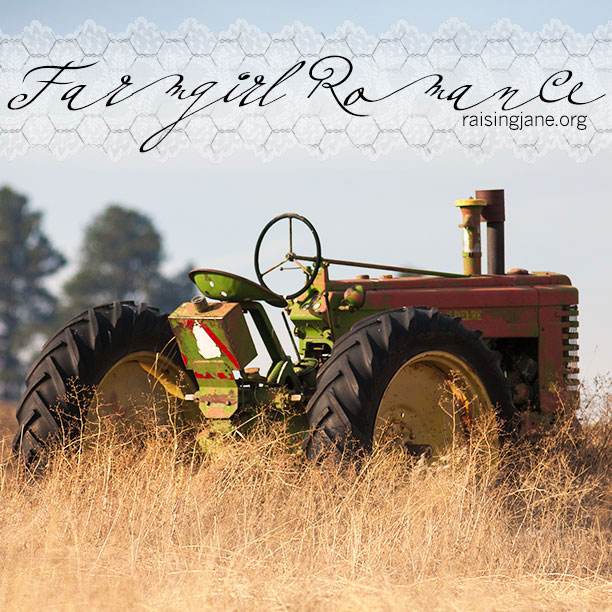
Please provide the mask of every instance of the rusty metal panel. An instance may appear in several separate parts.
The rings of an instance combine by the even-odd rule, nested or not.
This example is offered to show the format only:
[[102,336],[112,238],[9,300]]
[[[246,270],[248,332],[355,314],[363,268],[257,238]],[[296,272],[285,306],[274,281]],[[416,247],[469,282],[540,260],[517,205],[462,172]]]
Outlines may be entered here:
[[539,310],[540,338],[538,348],[540,391],[540,406],[543,413],[552,413],[559,409],[560,398],[571,402],[570,395],[577,393],[578,358],[577,329],[578,325],[577,314],[578,292],[576,288],[567,286],[538,288],[542,305]]
[[[243,368],[256,357],[257,353],[246,322],[241,306],[237,303],[225,302],[211,303],[206,311],[200,311],[195,304],[189,302],[180,306],[169,318],[176,336],[180,326],[190,331],[196,343],[199,358],[207,359],[219,357],[224,358],[237,370]],[[200,329],[205,331],[207,338],[201,334]],[[184,346],[179,337],[179,345]]]
[[466,308],[440,309],[444,314],[453,317],[461,317],[463,325],[469,329],[481,331],[486,338],[537,337],[539,333],[537,307],[533,306],[525,306],[521,307],[492,307],[464,309]]
[[238,406],[239,396],[238,387],[232,372],[222,360],[196,360],[191,364],[199,386],[198,400],[200,409],[206,418],[229,418],[235,411]]
[[[421,277],[421,276],[389,278],[359,278],[359,283],[363,285],[366,291],[378,289],[399,289],[403,290],[428,289],[436,289],[494,287],[498,288],[516,286],[514,287],[553,285],[571,285],[570,279],[565,275],[549,272],[535,272],[528,274],[483,275],[464,278]],[[355,279],[343,279],[339,280],[333,279],[328,282],[327,289],[334,291],[344,291],[350,286],[355,284]]]
[[[539,332],[537,306],[503,307],[486,307],[465,305],[465,302],[457,301],[458,306],[444,307],[439,307],[440,312],[452,317],[461,317],[463,325],[469,329],[481,331],[486,338],[538,337]],[[339,331],[339,336],[346,332],[351,326],[361,318],[373,314],[378,311],[363,309],[357,312],[349,313],[340,312],[337,316]],[[435,305],[418,303],[414,306],[432,307]]]
[[408,291],[403,289],[380,291],[375,289],[366,290],[366,300],[364,309],[377,311],[409,305],[445,308],[454,308],[463,309],[475,307],[491,307],[538,306],[538,291],[534,288],[528,287],[480,288],[461,288],[417,289]]
[[192,302],[183,304],[169,316],[171,327],[177,339],[183,360],[187,368],[193,371],[198,387],[197,399],[201,410],[205,417],[215,419],[227,419],[237,410],[239,402],[238,385],[234,377],[233,371],[243,369],[256,355],[256,350],[251,337],[240,304],[227,302],[208,304],[205,310]]
[[538,287],[539,299],[539,303],[544,306],[551,305],[578,304],[578,289],[570,285],[550,285],[552,286]]
[[558,390],[563,382],[563,372],[564,368],[563,353],[564,344],[562,322],[554,307],[542,307],[539,313],[540,337],[538,345],[538,358],[540,393],[540,407],[543,413],[554,413],[558,408]]

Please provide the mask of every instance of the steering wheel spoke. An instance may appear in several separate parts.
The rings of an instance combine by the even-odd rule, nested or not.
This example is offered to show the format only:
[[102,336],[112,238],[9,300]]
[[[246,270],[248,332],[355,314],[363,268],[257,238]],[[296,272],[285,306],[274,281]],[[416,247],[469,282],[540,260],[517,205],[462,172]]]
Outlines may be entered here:
[[295,258],[292,261],[298,265],[307,275],[310,273],[308,269],[300,263],[299,259]]
[[271,267],[260,275],[263,277],[274,270],[278,268],[290,260],[287,257],[277,264]]

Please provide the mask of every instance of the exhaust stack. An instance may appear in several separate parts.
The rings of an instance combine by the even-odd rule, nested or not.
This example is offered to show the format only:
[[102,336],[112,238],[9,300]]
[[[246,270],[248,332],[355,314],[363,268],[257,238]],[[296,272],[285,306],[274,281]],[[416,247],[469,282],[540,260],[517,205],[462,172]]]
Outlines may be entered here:
[[481,244],[480,227],[482,210],[487,204],[484,199],[472,198],[461,200],[457,200],[454,205],[461,209],[462,217],[462,223],[458,226],[463,228],[463,266],[465,275],[481,275],[481,259],[482,255]]
[[504,233],[505,211],[505,198],[503,189],[493,189],[491,190],[480,190],[475,192],[475,197],[485,201],[487,205],[483,207],[481,215],[483,220],[487,222],[487,268],[488,274],[505,274],[505,240]]

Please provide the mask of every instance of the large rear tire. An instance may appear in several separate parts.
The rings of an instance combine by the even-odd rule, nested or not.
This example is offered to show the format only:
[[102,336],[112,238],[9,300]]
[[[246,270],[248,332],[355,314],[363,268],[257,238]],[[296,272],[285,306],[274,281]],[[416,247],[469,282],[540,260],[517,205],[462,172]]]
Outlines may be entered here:
[[456,438],[468,436],[482,419],[490,419],[498,428],[497,440],[511,430],[515,410],[512,401],[509,384],[499,366],[499,355],[488,349],[477,332],[466,329],[458,319],[442,315],[435,309],[428,310],[405,307],[367,317],[356,324],[334,346],[330,357],[318,373],[316,391],[306,408],[310,431],[304,444],[307,455],[312,458],[334,449],[340,452],[370,451],[374,443],[392,438],[414,456],[440,456]]
[[169,397],[180,399],[186,393],[192,393],[196,388],[193,378],[185,369],[166,315],[147,305],[119,301],[89,309],[71,320],[45,344],[38,359],[31,368],[26,378],[26,390],[17,409],[18,431],[13,443],[14,447],[28,463],[33,463],[50,442],[58,440],[65,446],[79,436],[88,420],[106,417],[120,423],[133,422],[137,410],[149,402],[163,418],[163,401],[168,402]]

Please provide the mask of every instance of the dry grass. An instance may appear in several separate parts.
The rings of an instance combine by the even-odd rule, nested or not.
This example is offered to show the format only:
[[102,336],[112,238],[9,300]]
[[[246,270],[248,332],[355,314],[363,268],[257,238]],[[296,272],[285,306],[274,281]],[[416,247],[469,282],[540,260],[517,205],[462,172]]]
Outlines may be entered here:
[[485,444],[457,448],[438,464],[409,466],[400,452],[385,449],[349,467],[328,461],[316,466],[285,450],[283,426],[257,430],[245,439],[230,439],[216,455],[204,458],[188,453],[170,429],[156,428],[146,437],[125,441],[106,434],[78,453],[56,453],[46,476],[33,479],[11,459],[0,466],[0,608],[4,610],[42,609],[252,610],[522,609],[600,609],[612,606],[612,474],[612,423],[601,414],[601,406],[612,408],[612,401],[605,391],[599,393],[599,419],[592,419],[579,435],[563,428],[540,446],[505,451],[500,463],[492,462]]
[[1,461],[7,458],[10,451],[10,443],[17,427],[17,422],[15,418],[15,413],[16,405],[13,403],[7,402],[0,400],[0,461]]

